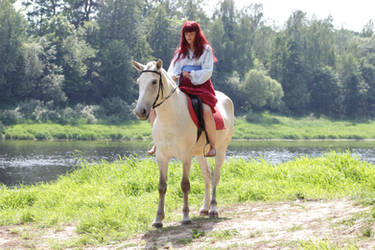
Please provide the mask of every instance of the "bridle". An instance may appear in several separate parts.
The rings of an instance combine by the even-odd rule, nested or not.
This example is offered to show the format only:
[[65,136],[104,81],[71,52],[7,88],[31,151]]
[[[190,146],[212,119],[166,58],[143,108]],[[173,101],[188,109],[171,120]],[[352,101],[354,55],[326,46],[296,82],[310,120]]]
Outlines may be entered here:
[[177,86],[172,90],[171,91],[166,98],[165,98],[160,102],[157,104],[156,104],[159,98],[161,91],[162,97],[163,95],[163,87],[162,76],[160,72],[155,70],[144,70],[140,72],[142,73],[149,72],[153,73],[158,74],[160,78],[159,79],[159,86],[157,95],[154,102],[153,101],[152,108],[154,109],[161,105],[162,104],[169,98],[171,97],[178,87]]

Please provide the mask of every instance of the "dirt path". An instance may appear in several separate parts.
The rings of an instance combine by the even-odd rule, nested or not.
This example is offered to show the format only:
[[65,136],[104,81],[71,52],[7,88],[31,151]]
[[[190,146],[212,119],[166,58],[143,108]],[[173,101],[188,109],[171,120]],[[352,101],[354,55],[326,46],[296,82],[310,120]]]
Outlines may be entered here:
[[[373,249],[375,245],[375,226],[369,209],[347,200],[339,200],[335,201],[302,201],[271,203],[255,203],[236,205],[219,209],[221,219],[213,220],[206,218],[193,217],[198,211],[192,211],[193,221],[191,225],[183,226],[178,222],[165,223],[164,228],[159,230],[153,229],[143,234],[123,242],[100,247],[87,247],[86,249],[201,249],[288,249],[299,248],[305,244],[325,245],[341,248],[355,246],[361,249]],[[57,230],[31,230],[21,226],[14,226],[10,227],[0,227],[0,249],[49,249],[58,241],[66,241],[77,236],[72,227],[61,228]]]

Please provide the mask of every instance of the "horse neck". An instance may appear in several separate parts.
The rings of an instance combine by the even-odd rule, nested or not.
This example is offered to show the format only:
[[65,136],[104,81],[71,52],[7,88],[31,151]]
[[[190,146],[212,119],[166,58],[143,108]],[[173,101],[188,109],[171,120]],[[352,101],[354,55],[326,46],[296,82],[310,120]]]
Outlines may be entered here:
[[173,91],[174,88],[177,87],[171,78],[169,77],[167,72],[163,69],[161,70],[161,74],[163,85],[163,98],[167,97],[171,91]]
[[162,70],[163,90],[163,98],[166,98],[171,92],[175,88],[177,88],[173,94],[162,104],[156,109],[158,115],[160,119],[166,119],[170,120],[171,118],[172,117],[179,113],[181,109],[181,99],[183,95],[183,94],[178,87],[173,81],[167,74],[166,70]]

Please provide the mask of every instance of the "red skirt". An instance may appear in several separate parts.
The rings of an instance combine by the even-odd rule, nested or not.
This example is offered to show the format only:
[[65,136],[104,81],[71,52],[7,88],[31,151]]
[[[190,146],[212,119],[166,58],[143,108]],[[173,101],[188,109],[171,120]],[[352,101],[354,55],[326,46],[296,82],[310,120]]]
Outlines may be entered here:
[[217,100],[214,89],[212,83],[210,79],[204,83],[200,85],[193,85],[190,80],[189,78],[182,78],[182,80],[179,87],[182,91],[189,95],[195,95],[200,97],[201,101],[209,106],[210,106],[212,113],[216,113],[215,107]]

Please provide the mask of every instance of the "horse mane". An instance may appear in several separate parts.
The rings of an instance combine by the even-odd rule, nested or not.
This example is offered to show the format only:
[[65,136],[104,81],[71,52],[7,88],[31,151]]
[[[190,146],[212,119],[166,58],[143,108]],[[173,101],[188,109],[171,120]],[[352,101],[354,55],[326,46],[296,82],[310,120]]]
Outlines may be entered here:
[[177,87],[178,87],[175,82],[167,72],[164,68],[161,68],[161,72],[164,77],[169,81],[174,88]]

